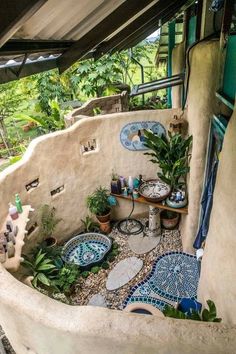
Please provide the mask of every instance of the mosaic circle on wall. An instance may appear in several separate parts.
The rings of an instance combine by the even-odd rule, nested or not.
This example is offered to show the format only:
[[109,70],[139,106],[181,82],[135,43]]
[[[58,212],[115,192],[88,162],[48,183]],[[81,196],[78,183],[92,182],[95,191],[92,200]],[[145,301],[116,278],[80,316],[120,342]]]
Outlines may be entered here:
[[111,240],[106,236],[102,234],[96,233],[88,233],[86,234],[78,235],[69,240],[64,246],[62,250],[62,256],[63,260],[67,263],[73,263],[80,266],[84,267],[92,264],[101,261],[110,249],[112,244]]
[[156,135],[159,136],[166,135],[166,131],[164,127],[161,123],[153,121],[140,121],[142,122],[137,122],[129,123],[122,128],[120,135],[120,140],[123,147],[132,151],[140,151],[149,149],[147,148],[142,144],[146,141],[145,140],[144,131],[145,129],[150,131]]

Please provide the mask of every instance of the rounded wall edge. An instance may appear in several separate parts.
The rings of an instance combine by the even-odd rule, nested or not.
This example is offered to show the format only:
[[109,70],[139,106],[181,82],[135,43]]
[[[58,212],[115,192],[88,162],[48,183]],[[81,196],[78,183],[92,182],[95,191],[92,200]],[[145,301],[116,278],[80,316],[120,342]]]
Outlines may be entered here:
[[[227,326],[223,324],[203,323],[192,321],[163,318],[152,316],[127,313],[120,311],[88,306],[71,306],[60,303],[19,282],[0,265],[0,321],[7,335],[17,354],[31,353],[44,354],[62,354],[83,353],[110,354],[112,349],[112,353],[134,353],[138,354],[145,353],[171,353],[174,347],[176,353],[195,353],[199,352],[208,354],[232,352],[236,345],[236,326]],[[197,348],[191,350],[188,348]]]

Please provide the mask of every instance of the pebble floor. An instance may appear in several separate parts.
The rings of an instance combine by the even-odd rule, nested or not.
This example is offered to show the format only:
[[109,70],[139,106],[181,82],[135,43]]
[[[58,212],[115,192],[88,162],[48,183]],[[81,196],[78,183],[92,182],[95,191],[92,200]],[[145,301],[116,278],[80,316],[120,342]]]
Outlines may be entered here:
[[[122,303],[127,296],[134,285],[145,279],[151,270],[154,262],[160,255],[170,251],[182,251],[182,246],[180,234],[179,230],[162,230],[162,235],[160,243],[151,251],[142,255],[138,255],[131,251],[127,242],[129,236],[119,233],[115,227],[109,236],[113,238],[113,240],[119,244],[121,252],[111,264],[109,270],[100,270],[98,274],[90,274],[87,279],[80,278],[76,286],[75,294],[72,298],[72,304],[77,305],[87,305],[90,299],[94,294],[99,293],[106,299],[107,307],[113,309],[122,309]],[[130,282],[118,289],[113,291],[108,291],[106,288],[106,281],[109,273],[117,263],[125,258],[135,256],[143,260],[143,266],[140,272]]]
[[[104,296],[108,308],[115,309],[122,309],[122,303],[127,296],[134,285],[145,279],[151,270],[154,262],[160,255],[170,251],[182,251],[182,246],[180,232],[177,230],[162,230],[161,242],[151,251],[142,255],[137,255],[130,250],[128,243],[128,235],[124,235],[118,232],[118,231],[115,227],[109,236],[120,245],[119,249],[121,252],[111,264],[109,270],[100,270],[98,274],[90,274],[87,279],[80,278],[76,286],[74,295],[71,297],[72,305],[87,305],[90,299],[94,294],[99,293]],[[114,291],[108,291],[106,288],[106,280],[109,273],[119,261],[131,256],[135,256],[143,260],[143,266],[140,272],[129,283]],[[16,354],[12,348],[3,330],[0,325],[0,354]]]

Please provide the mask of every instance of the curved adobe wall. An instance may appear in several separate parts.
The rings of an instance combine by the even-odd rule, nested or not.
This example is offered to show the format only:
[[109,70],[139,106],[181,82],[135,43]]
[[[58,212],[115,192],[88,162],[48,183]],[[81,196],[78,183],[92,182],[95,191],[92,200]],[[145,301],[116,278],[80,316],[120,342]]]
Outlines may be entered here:
[[224,140],[222,152],[221,152],[214,194],[214,199],[210,222],[209,230],[206,241],[205,251],[202,262],[202,267],[199,288],[199,298],[203,301],[209,298],[214,299],[220,316],[227,322],[236,324],[236,259],[235,255],[236,251],[236,219],[235,215],[236,197],[236,181],[235,177],[236,173],[236,108],[228,125]]
[[[168,130],[168,124],[174,114],[179,114],[178,110],[158,110],[152,111],[129,112],[88,118],[83,119],[66,130],[40,137],[32,142],[22,161],[12,166],[0,175],[0,185],[1,204],[0,213],[0,225],[7,214],[9,202],[14,199],[14,194],[19,193],[24,204],[30,204],[37,210],[32,215],[31,224],[37,220],[37,211],[42,204],[50,204],[56,207],[58,217],[63,219],[54,236],[61,240],[77,231],[81,224],[80,220],[84,218],[88,212],[85,201],[88,194],[92,193],[100,184],[109,187],[112,170],[124,176],[136,176],[141,173],[145,177],[156,177],[157,165],[149,162],[147,157],[143,155],[143,151],[129,151],[120,144],[120,131],[127,123],[139,121],[160,121]],[[126,201],[119,201],[119,207],[114,208],[115,216],[119,218],[127,216],[131,209],[131,204]],[[95,151],[82,155],[81,150],[81,143],[86,142],[90,139],[96,139],[98,147]],[[27,192],[25,186],[39,177],[39,186]],[[148,210],[147,206],[137,204],[134,209],[136,214],[141,213]],[[38,232],[34,232],[26,242],[26,246],[36,242]],[[60,187],[64,185],[64,190],[52,197],[49,192]]]
[[15,279],[0,265],[0,321],[7,335],[17,354],[89,354],[93,353],[100,354],[145,354],[164,354],[168,353],[183,354],[216,354],[234,353],[236,342],[236,328],[221,324],[203,323],[192,321],[170,319],[153,316],[134,314],[88,306],[69,306],[55,301],[26,286]]
[[192,252],[193,248],[192,246],[197,233],[201,198],[205,167],[207,151],[208,136],[210,121],[212,117],[213,113],[217,113],[215,93],[217,88],[219,70],[217,70],[219,50],[219,41],[209,41],[203,42],[197,45],[191,50],[190,65],[191,71],[190,75],[189,88],[187,103],[187,117],[189,125],[189,134],[193,135],[192,157],[190,163],[190,171],[188,184],[189,196],[188,216],[182,218],[182,222],[181,226],[183,247],[185,251]]

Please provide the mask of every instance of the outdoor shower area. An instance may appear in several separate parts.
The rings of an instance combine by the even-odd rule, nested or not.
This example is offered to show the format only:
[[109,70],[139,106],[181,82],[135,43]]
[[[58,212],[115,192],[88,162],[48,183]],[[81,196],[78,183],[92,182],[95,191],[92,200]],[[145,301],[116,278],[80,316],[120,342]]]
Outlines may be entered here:
[[[10,353],[25,354],[72,354],[76,353],[117,354],[195,353],[216,354],[234,353],[236,348],[235,257],[236,156],[235,67],[235,1],[132,1],[97,1],[92,2],[69,0],[71,7],[60,1],[51,0],[35,1],[35,8],[24,12],[25,23],[14,24],[14,35],[2,36],[0,23],[0,58],[4,64],[0,68],[0,82],[6,82],[45,70],[56,68],[62,73],[78,60],[92,58],[96,61],[105,54],[130,48],[160,27],[160,37],[155,60],[157,65],[166,65],[168,77],[137,85],[131,92],[122,92],[106,97],[96,97],[68,113],[58,124],[63,123],[63,129],[44,134],[32,140],[21,159],[0,173],[0,323],[11,346]],[[166,109],[130,110],[130,99],[161,90],[166,89]],[[5,58],[15,60],[14,67]]]

